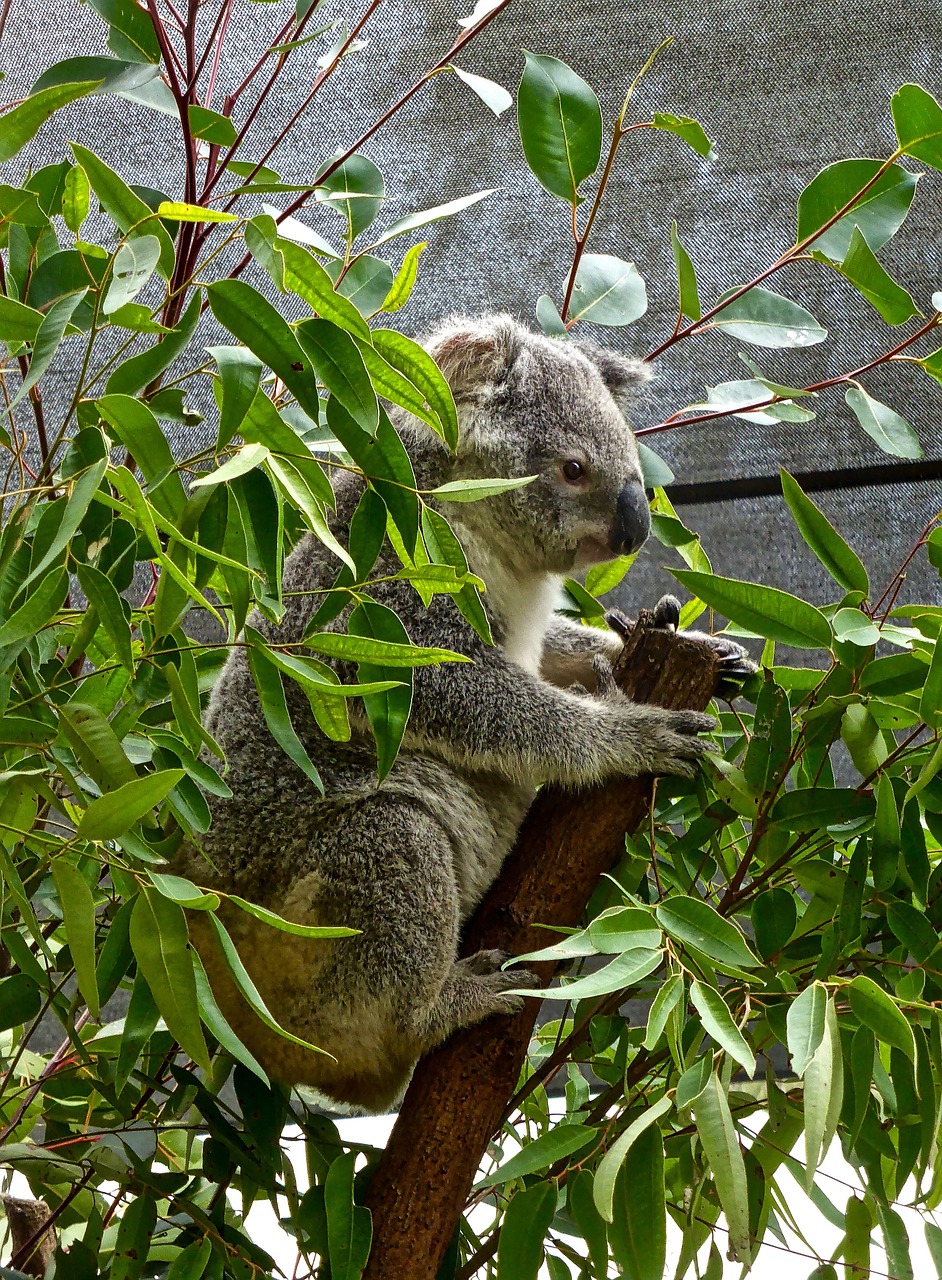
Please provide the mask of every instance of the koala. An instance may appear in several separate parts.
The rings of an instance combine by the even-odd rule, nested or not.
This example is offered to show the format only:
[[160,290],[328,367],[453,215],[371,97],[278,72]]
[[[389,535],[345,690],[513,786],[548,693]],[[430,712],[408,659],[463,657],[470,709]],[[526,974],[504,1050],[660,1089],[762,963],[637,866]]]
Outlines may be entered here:
[[[366,717],[351,707],[352,738],[339,744],[321,734],[302,691],[290,680],[283,682],[291,719],[325,786],[324,796],[276,746],[265,724],[244,649],[234,648],[211,696],[206,724],[225,752],[231,798],[210,797],[214,820],[199,850],[186,849],[181,866],[200,883],[245,897],[297,923],[358,928],[358,936],[336,940],[304,939],[273,928],[232,907],[222,915],[263,1001],[288,1031],[327,1052],[313,1053],[265,1028],[238,992],[199,913],[191,913],[191,930],[226,1018],[273,1079],[309,1085],[333,1102],[368,1111],[388,1110],[402,1094],[418,1058],[457,1029],[523,1006],[511,989],[534,984],[531,974],[501,971],[507,955],[488,951],[457,960],[461,927],[496,877],[540,784],[579,788],[620,776],[693,773],[708,744],[697,735],[715,726],[711,716],[632,703],[616,689],[610,670],[624,643],[620,633],[583,627],[555,613],[562,575],[639,549],[651,523],[636,443],[623,412],[645,375],[640,363],[594,346],[536,336],[506,315],[449,322],[426,343],[454,392],[461,430],[456,457],[422,423],[402,412],[395,418],[422,490],[465,478],[537,476],[531,483],[497,497],[445,508],[474,572],[486,585],[484,604],[496,644],[486,645],[443,594],[426,609],[406,581],[376,581],[369,593],[401,617],[414,644],[452,649],[472,660],[415,669],[411,717],[397,763],[380,786]],[[307,534],[285,563],[285,613],[277,625],[255,615],[252,622],[272,643],[297,643],[336,572],[336,562],[320,541]],[[334,534],[343,542],[365,482],[344,470],[335,481]],[[371,577],[390,578],[401,566],[387,545]],[[724,653],[734,664],[744,651],[728,643]],[[340,678],[355,680],[354,668],[337,662]],[[329,626],[345,631],[346,613]]]

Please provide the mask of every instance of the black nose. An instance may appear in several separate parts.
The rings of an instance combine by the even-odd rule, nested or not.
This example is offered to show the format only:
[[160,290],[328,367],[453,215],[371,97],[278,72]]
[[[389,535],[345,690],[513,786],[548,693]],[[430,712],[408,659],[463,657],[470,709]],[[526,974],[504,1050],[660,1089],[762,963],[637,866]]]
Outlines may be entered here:
[[650,532],[650,515],[648,503],[644,490],[639,482],[629,482],[621,491],[618,498],[615,519],[612,529],[610,544],[611,550],[617,555],[631,554],[642,546]]

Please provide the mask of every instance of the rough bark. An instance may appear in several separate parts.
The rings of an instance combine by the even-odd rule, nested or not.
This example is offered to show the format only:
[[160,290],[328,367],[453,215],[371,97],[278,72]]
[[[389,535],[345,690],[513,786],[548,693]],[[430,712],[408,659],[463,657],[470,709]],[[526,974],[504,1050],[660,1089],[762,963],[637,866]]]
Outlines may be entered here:
[[[467,1199],[476,1171],[516,1086],[538,1012],[538,1001],[530,1000],[522,1013],[510,1018],[494,1018],[459,1033],[419,1063],[386,1148],[371,1181],[368,1200],[373,1216],[373,1245],[364,1280],[434,1280]],[[636,829],[648,811],[652,785],[650,777],[619,781],[579,793],[544,787],[528,814],[513,852],[464,934],[463,954],[497,947],[517,954],[547,946],[547,932],[536,925],[576,926],[598,879],[623,855],[625,834]],[[710,648],[672,633],[639,625],[628,639],[616,672],[620,686],[634,699],[674,709],[704,709],[716,687],[718,664]],[[553,974],[554,965],[531,966],[546,983]]]
[[[8,1224],[10,1236],[9,1245],[12,1257],[22,1270],[16,1272],[0,1267],[0,1272],[9,1275],[24,1275],[43,1278],[56,1249],[56,1238],[52,1226],[37,1235],[49,1220],[50,1210],[45,1201],[23,1199],[3,1194],[0,1199]],[[28,1250],[28,1256],[19,1259],[19,1254]]]

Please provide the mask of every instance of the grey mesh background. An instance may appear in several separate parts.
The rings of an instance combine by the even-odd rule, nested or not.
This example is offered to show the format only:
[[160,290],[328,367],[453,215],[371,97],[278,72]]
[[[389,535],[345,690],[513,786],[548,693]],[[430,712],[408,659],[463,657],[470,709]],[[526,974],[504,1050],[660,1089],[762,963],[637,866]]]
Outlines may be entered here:
[[[792,238],[795,197],[822,166],[847,156],[886,155],[894,143],[888,97],[910,79],[939,94],[942,10],[936,0],[750,0],[614,4],[599,0],[558,8],[516,0],[457,61],[514,89],[522,68],[521,47],[564,58],[595,87],[610,121],[639,66],[666,34],[676,38],[635,95],[635,119],[659,109],[698,117],[716,143],[718,157],[709,163],[669,136],[643,131],[627,138],[591,248],[635,260],[647,283],[651,308],[629,329],[595,329],[596,339],[636,352],[646,351],[670,331],[676,301],[668,229],[674,217],[696,265],[705,300],[763,268]],[[390,196],[385,219],[489,186],[501,189],[483,205],[420,234],[430,241],[415,297],[393,322],[418,333],[448,312],[505,309],[529,319],[536,297],[547,288],[559,300],[568,263],[566,209],[542,190],[522,162],[512,110],[498,120],[452,75],[435,78],[365,149],[384,171]],[[271,161],[286,181],[306,180],[336,145],[349,144],[422,69],[448,49],[471,2],[384,0],[364,32],[369,44],[331,80],[292,138]],[[775,278],[771,285],[802,300],[835,335],[800,357],[743,346],[718,333],[680,344],[661,361],[652,391],[636,412],[637,425],[650,424],[703,395],[704,386],[746,375],[736,352],[745,348],[774,378],[816,380],[855,367],[885,348],[892,332],[839,277],[807,264]],[[648,437],[683,482],[775,473],[779,464],[801,472],[889,461],[859,430],[839,392],[821,399],[818,418],[810,425],[763,427],[731,420]],[[67,138],[90,139],[127,178],[182,196],[181,153],[172,119],[115,98],[94,98],[58,114],[29,149],[33,164],[61,158]],[[717,570],[819,595],[827,583],[800,545],[779,498],[686,508],[684,519],[702,533]],[[880,583],[898,564],[916,535],[942,503],[942,484],[927,482],[823,494],[820,503],[853,538]],[[43,67],[62,57],[104,51],[104,23],[82,3],[30,4],[14,2],[4,41],[5,98],[19,97]],[[928,171],[904,229],[881,256],[925,311],[941,282],[942,174]],[[899,408],[914,423],[929,456],[942,457],[941,398],[920,371],[879,369],[864,380],[870,392]],[[261,53],[285,7],[236,0],[228,51],[213,106]],[[259,137],[269,135],[308,89],[327,36],[295,52],[259,119]],[[660,567],[674,556],[653,545],[646,550],[621,603],[646,600],[672,585]],[[916,565],[906,591],[939,594],[937,577]],[[323,21],[356,18],[363,6],[323,0]],[[318,210],[309,220],[328,232],[330,214]],[[20,159],[5,167],[14,181],[23,168]],[[198,431],[176,441],[189,452]]]

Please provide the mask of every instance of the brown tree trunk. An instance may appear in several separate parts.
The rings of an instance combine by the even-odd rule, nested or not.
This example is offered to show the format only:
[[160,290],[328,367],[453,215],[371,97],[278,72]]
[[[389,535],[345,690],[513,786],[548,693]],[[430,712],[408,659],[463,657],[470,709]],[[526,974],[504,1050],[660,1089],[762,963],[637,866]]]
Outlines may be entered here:
[[[461,1215],[482,1157],[516,1088],[538,1011],[538,1001],[530,1000],[522,1013],[509,1018],[493,1018],[457,1034],[418,1065],[388,1144],[371,1181],[368,1200],[373,1216],[373,1245],[364,1280],[433,1280]],[[599,877],[622,857],[625,834],[638,828],[649,808],[652,779],[639,777],[580,792],[544,787],[528,814],[513,853],[465,931],[463,954],[494,948],[520,953],[545,947],[551,939],[537,925],[576,926]],[[712,649],[674,634],[638,626],[628,639],[615,676],[630,697],[674,709],[704,709],[716,687],[718,666]],[[547,983],[555,966],[544,963],[531,966]]]

